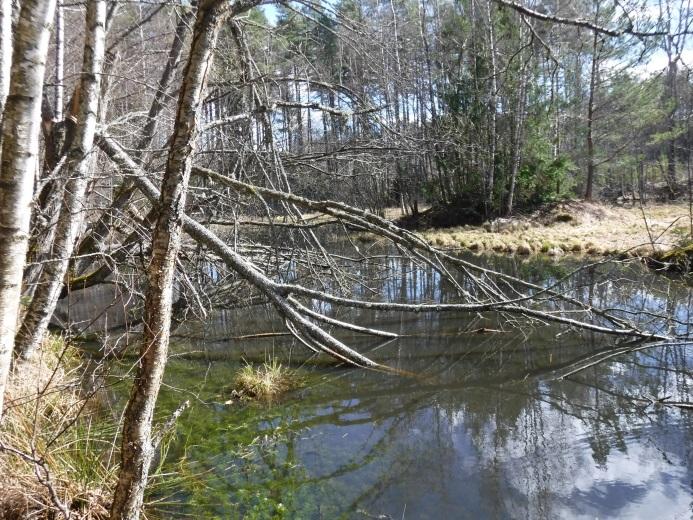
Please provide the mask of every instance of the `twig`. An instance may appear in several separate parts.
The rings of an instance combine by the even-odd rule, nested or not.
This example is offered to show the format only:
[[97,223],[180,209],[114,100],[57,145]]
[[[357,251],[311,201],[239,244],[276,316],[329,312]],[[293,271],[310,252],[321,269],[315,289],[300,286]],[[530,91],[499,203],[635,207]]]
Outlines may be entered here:
[[190,405],[190,401],[186,400],[178,407],[164,424],[159,428],[157,432],[152,435],[152,446],[153,450],[156,450],[167,433],[173,429],[178,419],[182,414]]
[[68,507],[60,500],[52,483],[50,473],[44,460],[35,456],[35,447],[32,447],[33,454],[29,454],[23,451],[7,445],[0,441],[0,451],[5,451],[13,454],[34,465],[34,472],[39,483],[45,487],[49,493],[50,498],[55,508],[57,508],[66,520],[70,520],[71,513]]

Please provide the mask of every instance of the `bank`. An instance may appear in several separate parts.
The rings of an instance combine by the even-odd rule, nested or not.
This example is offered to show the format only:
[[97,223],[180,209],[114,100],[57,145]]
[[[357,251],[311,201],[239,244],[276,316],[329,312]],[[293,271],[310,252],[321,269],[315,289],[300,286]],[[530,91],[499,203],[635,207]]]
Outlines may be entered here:
[[533,211],[508,218],[500,218],[477,225],[464,225],[446,228],[430,228],[417,231],[431,244],[447,250],[459,249],[472,251],[524,255],[547,255],[553,257],[568,255],[585,255],[619,257],[652,257],[660,259],[678,248],[690,236],[691,222],[688,202],[654,203],[643,205],[621,205],[571,200],[545,206]]

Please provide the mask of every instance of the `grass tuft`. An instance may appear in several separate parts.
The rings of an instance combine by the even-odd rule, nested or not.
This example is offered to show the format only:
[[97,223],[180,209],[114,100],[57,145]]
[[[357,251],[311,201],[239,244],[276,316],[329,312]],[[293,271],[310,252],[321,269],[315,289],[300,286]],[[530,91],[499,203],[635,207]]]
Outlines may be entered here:
[[305,381],[302,375],[295,370],[286,367],[276,360],[276,358],[259,365],[247,364],[238,371],[232,391],[232,396],[238,399],[250,399],[264,401],[271,401],[290,391],[298,388],[304,385]]

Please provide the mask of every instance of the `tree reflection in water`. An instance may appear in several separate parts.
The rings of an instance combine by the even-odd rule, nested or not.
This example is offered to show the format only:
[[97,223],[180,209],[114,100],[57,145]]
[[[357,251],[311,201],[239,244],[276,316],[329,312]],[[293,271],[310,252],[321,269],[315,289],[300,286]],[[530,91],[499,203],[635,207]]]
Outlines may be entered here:
[[[331,309],[332,315],[404,334],[402,338],[374,346],[369,338],[344,335],[344,339],[373,359],[418,374],[410,378],[336,367],[311,357],[285,337],[234,345],[216,339],[281,326],[256,310],[220,312],[213,321],[184,328],[168,377],[174,387],[199,388],[201,401],[182,420],[168,455],[169,464],[185,475],[158,507],[198,517],[251,518],[645,518],[684,518],[693,513],[693,412],[650,402],[666,396],[673,401],[691,401],[693,355],[689,346],[658,347],[618,354],[613,339],[533,322],[512,330],[504,316],[398,315]],[[690,290],[684,285],[630,265],[588,268],[563,289],[599,307],[624,307],[651,328],[686,327],[691,309]],[[217,404],[241,357],[260,360],[271,354],[284,356],[285,362],[306,366],[312,382],[309,387],[272,406],[225,407]],[[446,301],[446,289],[430,271],[399,265],[400,276],[383,279],[382,297],[410,301]],[[553,284],[567,268],[501,260],[505,271]],[[680,323],[656,323],[649,312],[670,311]],[[172,408],[182,397],[170,389],[162,400]],[[469,332],[481,327],[502,332],[483,334]],[[156,489],[153,498],[162,499],[166,493]],[[610,356],[604,362],[590,363],[599,356]]]

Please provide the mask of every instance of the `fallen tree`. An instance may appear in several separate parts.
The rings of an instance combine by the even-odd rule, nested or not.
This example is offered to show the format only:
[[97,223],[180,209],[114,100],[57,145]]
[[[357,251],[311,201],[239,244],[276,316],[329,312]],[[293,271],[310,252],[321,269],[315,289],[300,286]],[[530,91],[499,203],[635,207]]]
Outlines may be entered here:
[[[438,271],[461,287],[460,281],[451,274],[450,269],[459,268],[462,276],[473,281],[484,297],[473,296],[466,290],[460,294],[469,301],[461,303],[424,303],[418,304],[362,300],[333,294],[297,284],[281,283],[265,275],[252,261],[236,252],[211,230],[186,215],[183,221],[184,230],[192,239],[212,251],[231,269],[261,292],[287,321],[290,330],[307,346],[358,366],[383,368],[342,343],[311,320],[374,335],[387,336],[387,332],[361,327],[331,318],[308,308],[295,297],[302,297],[340,306],[385,311],[408,312],[452,312],[463,313],[500,312],[564,325],[593,332],[646,341],[669,341],[677,337],[639,328],[636,323],[563,294],[550,287],[543,287],[504,273],[485,268],[436,249],[411,232],[401,229],[385,219],[342,203],[333,201],[315,201],[289,193],[256,186],[234,180],[207,169],[194,166],[193,171],[252,196],[271,198],[288,202],[311,211],[316,211],[388,239]],[[154,203],[158,198],[158,191],[144,172],[114,139],[99,135],[97,141],[99,146],[120,170],[122,174],[130,177],[141,192]],[[567,309],[549,310],[539,308],[539,304],[557,300],[580,312],[582,319],[566,316]],[[525,293],[506,294],[494,279],[506,282],[508,288],[513,284],[525,288]],[[604,324],[594,323],[590,318],[594,316],[600,318]]]

